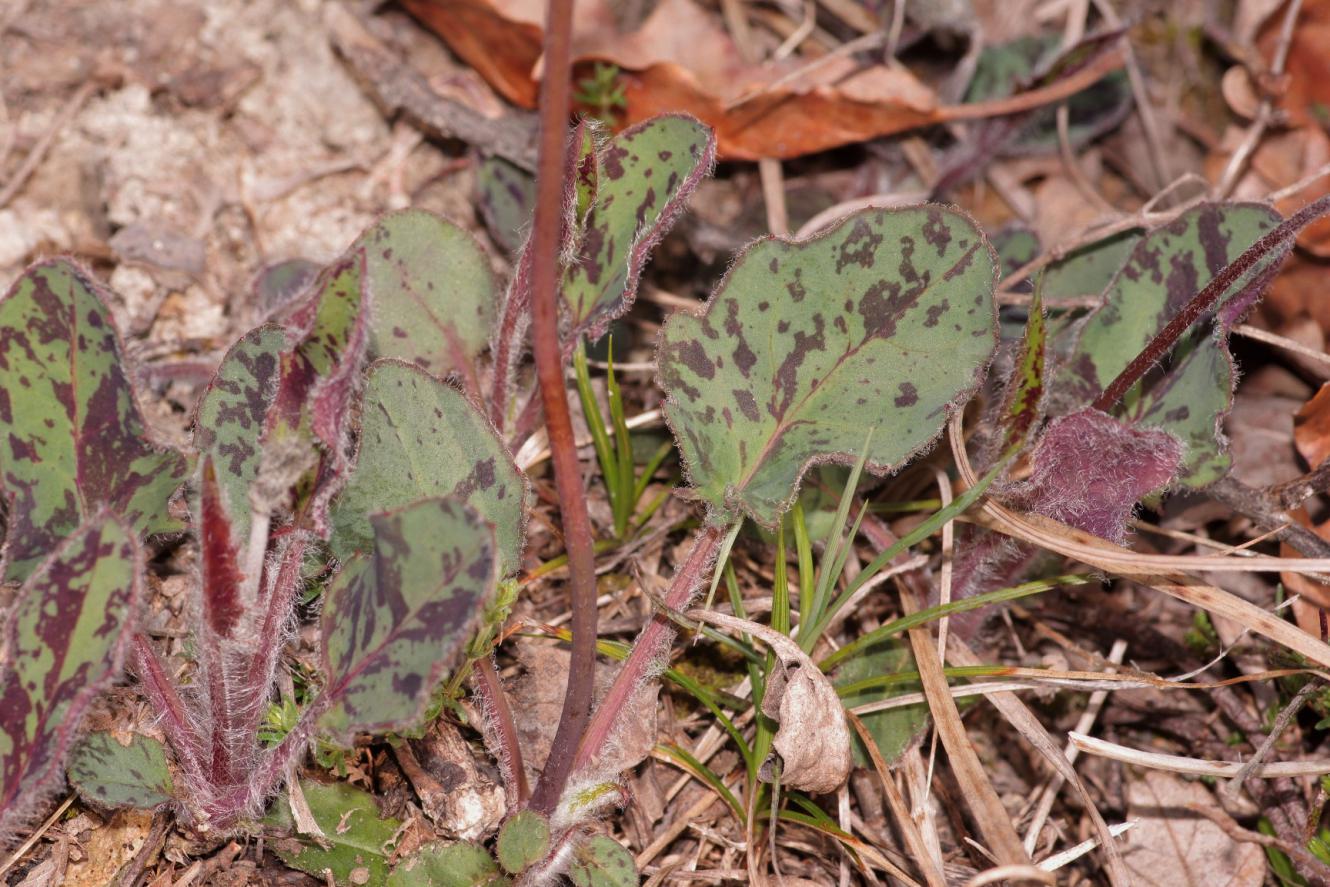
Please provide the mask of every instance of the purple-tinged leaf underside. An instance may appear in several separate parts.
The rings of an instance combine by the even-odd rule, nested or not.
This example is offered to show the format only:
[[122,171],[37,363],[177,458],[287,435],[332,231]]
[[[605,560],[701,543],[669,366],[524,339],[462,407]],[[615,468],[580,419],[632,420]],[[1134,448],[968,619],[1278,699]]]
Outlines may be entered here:
[[440,678],[456,661],[497,583],[494,529],[471,509],[453,499],[427,499],[401,509],[370,516],[375,545],[373,554],[349,564],[329,589],[322,618],[323,658],[327,677],[320,728],[347,743],[355,733],[401,730],[415,726]]
[[0,846],[9,842],[50,793],[63,784],[63,764],[76,740],[80,723],[94,700],[114,682],[132,640],[141,594],[140,548],[133,530],[103,511],[75,530],[30,576],[18,593],[0,644],[7,657],[0,675]]
[[[1105,292],[1102,306],[1085,320],[1075,346],[1055,382],[1055,397],[1059,404],[1082,406],[1094,400],[1186,303],[1220,271],[1281,221],[1279,215],[1266,205],[1246,203],[1207,203],[1193,208],[1139,240]],[[1181,439],[1186,448],[1179,478],[1184,485],[1195,488],[1205,487],[1226,474],[1231,460],[1219,427],[1231,406],[1235,372],[1227,343],[1227,329],[1259,299],[1291,245],[1291,240],[1258,263],[1221,296],[1217,314],[1201,321],[1181,340],[1157,375],[1147,381],[1143,392],[1126,400],[1116,414],[1131,421],[1163,429]]]
[[150,437],[122,359],[122,347],[98,285],[88,273],[64,258],[35,264],[23,274],[0,303],[0,481],[8,505],[6,545],[6,579],[24,579],[80,523],[107,506],[139,533],[159,533],[182,529],[167,511],[168,500],[186,476],[187,466],[182,454],[157,447]]
[[696,495],[711,506],[714,518],[727,521],[742,513],[771,528],[789,505],[808,466],[825,462],[854,463],[865,448],[868,470],[881,474],[898,468],[936,439],[950,412],[962,405],[980,383],[996,345],[996,318],[992,295],[997,275],[996,258],[977,226],[963,214],[936,205],[898,210],[864,210],[808,241],[759,240],[744,252],[701,312],[674,314],[663,328],[657,356],[661,383],[667,393],[666,416],[678,442]]
[[208,630],[223,638],[229,637],[244,614],[244,607],[240,597],[241,573],[232,522],[222,498],[214,465],[210,457],[205,457],[201,476],[197,529],[200,546],[200,562],[203,592],[202,597],[204,621]]
[[375,549],[369,514],[398,508],[427,497],[449,496],[463,502],[495,526],[499,567],[504,576],[520,566],[528,485],[488,421],[461,392],[416,367],[394,361],[378,361],[371,368],[365,380],[358,459],[345,488],[333,506],[331,547],[341,560]]
[[232,516],[237,541],[247,539],[250,522],[250,489],[258,477],[262,461],[262,435],[278,389],[279,369],[288,344],[285,332],[276,324],[265,324],[242,337],[227,353],[197,407],[194,425],[194,445],[202,455],[212,460],[216,468],[220,494],[227,512]]
[[569,342],[584,336],[594,341],[603,335],[611,321],[627,311],[635,297],[639,279],[649,255],[682,210],[686,200],[704,176],[709,175],[715,159],[715,136],[709,128],[687,115],[662,115],[630,128],[609,139],[597,152],[594,176],[584,170],[576,176],[578,204],[590,201],[584,219],[579,217],[574,259],[566,271],[561,292],[570,326]]
[[474,362],[487,345],[495,318],[496,286],[487,256],[471,235],[450,222],[425,211],[412,209],[386,215],[361,235],[353,248],[363,247],[366,257],[366,278],[374,307],[370,323],[370,357],[393,358],[416,364],[440,377],[456,372],[472,387],[477,379]]

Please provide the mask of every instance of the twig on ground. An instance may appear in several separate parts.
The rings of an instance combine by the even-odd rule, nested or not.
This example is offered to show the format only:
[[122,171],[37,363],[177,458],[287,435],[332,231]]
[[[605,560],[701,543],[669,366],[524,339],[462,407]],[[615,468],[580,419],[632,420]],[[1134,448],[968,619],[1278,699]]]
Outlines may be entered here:
[[20,191],[45,158],[58,136],[100,85],[95,78],[90,78],[80,85],[21,163],[9,180],[0,189],[0,208],[5,207]]
[[1246,782],[1269,754],[1292,719],[1305,704],[1321,687],[1321,682],[1313,680],[1304,685],[1284,709],[1280,712],[1271,729],[1248,761],[1244,763],[1240,770],[1221,790],[1222,796],[1229,801],[1236,800]]

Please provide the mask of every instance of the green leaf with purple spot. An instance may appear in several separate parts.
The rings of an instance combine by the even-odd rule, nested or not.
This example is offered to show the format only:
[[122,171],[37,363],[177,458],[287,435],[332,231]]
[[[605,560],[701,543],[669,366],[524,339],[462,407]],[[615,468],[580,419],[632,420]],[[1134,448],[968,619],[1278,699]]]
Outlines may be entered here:
[[18,280],[0,303],[0,486],[7,501],[6,579],[22,579],[83,521],[105,506],[116,512],[139,534],[181,530],[180,523],[168,515],[168,500],[186,476],[187,466],[182,454],[160,448],[151,440],[123,362],[121,342],[100,294],[104,291],[88,273],[64,258],[32,265]]
[[93,703],[113,683],[132,640],[141,594],[140,548],[132,530],[103,511],[75,530],[30,576],[19,591],[0,640],[6,659],[0,663],[0,847],[10,839],[63,783],[64,762],[78,736],[79,724]]
[[372,551],[375,542],[368,514],[397,508],[427,497],[451,496],[471,507],[495,526],[499,567],[504,575],[519,567],[527,491],[525,480],[488,421],[461,392],[416,367],[394,361],[379,361],[370,368],[364,386],[359,453],[355,467],[332,512],[332,549],[341,559]]
[[825,462],[854,463],[872,431],[866,466],[879,474],[898,468],[936,439],[950,412],[962,405],[982,380],[997,341],[993,297],[997,258],[974,223],[959,212],[929,205],[905,210],[862,210],[823,234],[801,243],[765,238],[748,247],[701,312],[674,314],[663,328],[658,354],[661,382],[667,393],[666,416],[675,433],[696,493],[724,521],[743,513],[771,528],[789,505],[808,466]]
[[473,362],[487,346],[494,321],[496,303],[495,283],[487,256],[471,235],[449,222],[426,211],[411,209],[386,215],[364,233],[354,245],[365,249],[367,279],[374,305],[370,325],[370,357],[395,358],[419,365],[439,377],[458,372],[471,385],[477,377]]
[[621,844],[606,835],[596,835],[577,842],[573,848],[573,859],[569,864],[568,877],[576,887],[636,887],[639,883],[639,877],[633,857]]
[[[1150,232],[1136,244],[1106,290],[1102,306],[1085,321],[1075,347],[1057,378],[1058,404],[1072,407],[1090,403],[1200,289],[1280,220],[1279,214],[1265,205],[1249,203],[1205,203]],[[1193,489],[1207,486],[1227,473],[1230,460],[1219,428],[1231,405],[1235,374],[1227,343],[1227,328],[1254,305],[1282,261],[1291,243],[1263,258],[1221,296],[1217,314],[1201,320],[1182,338],[1158,373],[1149,379],[1144,389],[1128,396],[1114,414],[1120,418],[1163,429],[1181,440],[1186,449],[1179,480]]]
[[505,870],[516,875],[545,858],[549,851],[551,836],[549,820],[533,809],[522,809],[506,820],[501,828],[495,845],[496,857]]
[[454,664],[497,584],[494,530],[479,514],[454,499],[426,499],[404,508],[370,516],[374,537],[374,553],[349,564],[330,587],[321,621],[328,707],[318,723],[338,740],[349,743],[355,733],[398,731],[415,727],[444,671]]
[[69,780],[85,800],[100,808],[122,808],[151,809],[173,801],[175,789],[164,744],[156,739],[139,733],[131,733],[128,744],[123,744],[110,732],[98,732],[87,736],[74,752],[68,767]]
[[517,253],[525,242],[535,203],[535,179],[530,173],[509,161],[499,157],[489,157],[482,162],[477,171],[477,205],[486,226],[494,240],[510,255]]
[[590,198],[590,206],[576,231],[573,262],[565,272],[562,295],[572,330],[570,342],[582,335],[594,340],[603,335],[610,322],[630,308],[648,255],[681,212],[687,197],[714,165],[715,139],[711,130],[689,115],[662,115],[628,129],[611,138],[598,150],[595,172],[577,170],[576,198],[579,205]]
[[247,539],[249,531],[249,490],[258,476],[263,454],[261,441],[267,418],[275,396],[283,351],[287,348],[287,334],[276,324],[267,324],[249,332],[230,349],[199,402],[194,425],[194,445],[202,455],[211,457],[217,468],[217,478],[227,512],[231,517],[237,539]]

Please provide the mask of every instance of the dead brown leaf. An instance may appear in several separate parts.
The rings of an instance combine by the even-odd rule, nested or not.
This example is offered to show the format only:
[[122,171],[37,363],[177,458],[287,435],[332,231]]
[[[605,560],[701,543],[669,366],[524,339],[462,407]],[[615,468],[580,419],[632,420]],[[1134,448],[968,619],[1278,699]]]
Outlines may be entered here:
[[[1079,91],[1121,65],[1121,56],[1113,52],[1051,87],[1000,101],[951,107],[942,105],[929,87],[903,68],[858,62],[850,53],[823,56],[815,65],[799,57],[748,65],[719,19],[692,0],[661,0],[638,29],[622,32],[604,0],[589,0],[578,5],[573,37],[576,78],[588,77],[596,61],[616,64],[626,103],[621,124],[627,126],[666,112],[688,112],[714,128],[721,157],[733,159],[790,158],[942,122],[1011,113],[1044,104]],[[404,0],[404,5],[509,100],[524,107],[535,107],[544,5],[530,0]]]
[[[780,785],[819,794],[834,792],[847,781],[852,765],[849,730],[839,697],[830,681],[793,640],[769,627],[723,614],[693,609],[686,614],[690,618],[757,637],[769,646],[776,657],[776,668],[768,677],[762,704],[763,713],[781,724],[772,743],[781,760]],[[771,762],[764,762],[761,776],[769,779],[772,773]]]
[[1162,771],[1147,771],[1142,775],[1133,774],[1128,784],[1128,819],[1138,823],[1128,834],[1129,844],[1122,855],[1138,887],[1256,887],[1263,883],[1265,872],[1265,855],[1258,845],[1236,843],[1211,821],[1188,809],[1188,805],[1219,806],[1210,792],[1201,784]]

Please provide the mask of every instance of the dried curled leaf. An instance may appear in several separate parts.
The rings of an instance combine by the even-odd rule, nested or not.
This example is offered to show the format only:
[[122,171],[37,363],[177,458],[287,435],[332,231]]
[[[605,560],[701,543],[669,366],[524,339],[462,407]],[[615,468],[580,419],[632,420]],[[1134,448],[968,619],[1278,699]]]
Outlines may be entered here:
[[570,341],[582,334],[593,340],[603,335],[611,320],[627,311],[635,297],[638,281],[649,254],[683,209],[683,204],[703,177],[709,174],[715,160],[715,139],[710,129],[688,115],[660,115],[615,136],[595,151],[594,168],[579,162],[575,180],[579,207],[575,257],[565,273],[561,295],[573,330]]
[[697,495],[727,519],[740,512],[771,528],[788,506],[807,467],[822,462],[854,462],[873,432],[866,454],[868,470],[881,473],[896,469],[935,440],[948,414],[976,390],[997,343],[993,292],[997,274],[996,257],[973,222],[955,210],[930,206],[898,210],[873,209],[855,213],[829,231],[803,242],[763,239],[745,251],[700,314],[676,313],[663,328],[658,353],[661,383],[668,394],[665,415],[674,432]]
[[68,769],[69,780],[86,801],[103,808],[130,807],[141,809],[151,809],[173,801],[175,789],[164,745],[154,738],[137,733],[130,735],[128,744],[122,743],[110,732],[99,732],[86,737],[73,754]]
[[399,731],[416,726],[429,696],[461,650],[497,583],[494,530],[473,510],[453,499],[426,499],[396,511],[369,516],[374,538],[374,553],[351,564],[336,578],[328,593],[322,618],[323,656],[328,682],[324,692],[328,707],[319,722],[323,730],[348,743],[355,732]]
[[161,450],[151,440],[122,361],[122,345],[93,277],[64,258],[35,264],[22,275],[0,303],[0,438],[0,486],[7,505],[5,546],[7,579],[23,579],[68,535],[105,505],[139,533],[159,533],[182,528],[167,512],[168,500],[186,476],[186,462],[178,452]]
[[[768,676],[762,703],[763,713],[781,724],[773,740],[773,746],[781,760],[780,785],[817,794],[833,792],[846,782],[853,764],[849,729],[841,701],[831,681],[792,639],[766,626],[723,614],[694,609],[685,614],[690,618],[754,636],[768,645],[776,657],[776,667]],[[769,761],[763,764],[762,777],[771,779],[772,767]]]
[[75,530],[30,576],[19,592],[0,639],[0,649],[6,655],[0,680],[0,845],[6,845],[48,793],[62,784],[64,761],[77,737],[79,725],[93,701],[113,683],[132,640],[141,593],[140,552],[134,532],[104,511]]
[[471,507],[495,527],[501,573],[506,574],[517,568],[521,552],[526,482],[489,423],[459,391],[415,367],[391,360],[374,363],[365,380],[359,453],[353,473],[334,507],[332,549],[342,560],[371,550],[374,542],[368,515],[434,496],[451,496]]

